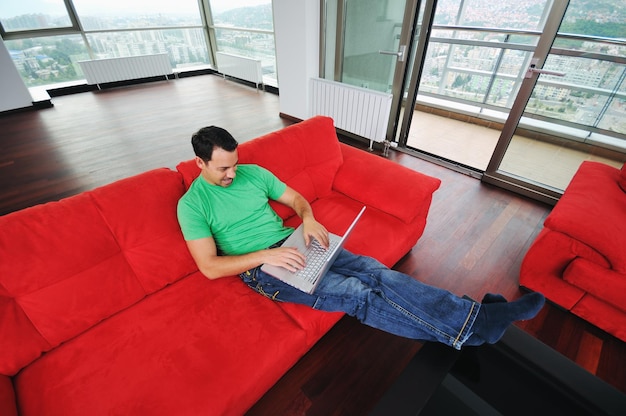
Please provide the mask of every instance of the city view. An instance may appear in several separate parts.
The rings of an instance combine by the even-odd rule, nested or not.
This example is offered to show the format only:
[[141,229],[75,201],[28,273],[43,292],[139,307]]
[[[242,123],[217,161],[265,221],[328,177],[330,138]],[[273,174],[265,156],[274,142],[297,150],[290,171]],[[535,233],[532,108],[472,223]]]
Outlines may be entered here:
[[[510,108],[532,54],[517,45],[536,45],[538,35],[501,33],[507,30],[528,31],[541,31],[543,10],[546,0],[525,0],[498,2],[487,0],[439,0],[419,93],[433,95],[495,107]],[[207,44],[208,37],[195,1],[182,2],[187,6],[174,13],[156,5],[151,13],[130,12],[113,7],[105,13],[95,13],[83,6],[84,0],[74,0],[81,25],[92,54],[80,33],[55,36],[4,40],[18,70],[29,87],[84,79],[77,62],[82,60],[161,53],[168,53],[173,68],[180,70],[211,65]],[[594,41],[568,37],[557,38],[553,47],[587,53],[589,57],[582,57],[551,54],[543,68],[566,74],[562,77],[542,75],[527,110],[543,116],[626,134],[626,43],[626,6],[622,0],[572,0],[560,29],[559,33],[601,37],[607,40]],[[274,43],[271,3],[245,7],[229,7],[227,2],[215,2],[214,22],[216,50],[261,59],[264,75],[276,79]],[[67,14],[45,12],[14,15],[0,15],[5,32],[9,33],[21,30],[66,27],[71,24]],[[476,28],[501,29],[494,31],[481,31]],[[602,56],[617,58],[605,61]],[[458,28],[471,27],[472,31]]]
[[[94,59],[133,56],[162,53],[168,53],[173,68],[178,69],[205,67],[211,64],[208,51],[206,34],[201,22],[200,15],[198,11],[187,14],[172,14],[151,13],[119,15],[104,14],[79,16]],[[5,43],[18,70],[29,87],[84,79],[78,61],[92,59],[82,36],[77,34],[9,40]],[[222,28],[216,28],[218,50],[262,60],[264,74],[275,77],[274,41],[272,31],[271,2],[264,5],[227,10],[214,15],[214,23]],[[70,20],[65,17],[43,14],[28,14],[5,19],[0,17],[5,30],[14,31],[29,28],[46,28],[67,26]],[[227,27],[263,29],[270,33],[249,32],[240,30],[229,30]],[[140,30],[145,27],[160,29]],[[251,18],[256,19],[251,27]]]
[[[432,96],[443,96],[492,108],[511,108],[533,54],[522,47],[536,44],[539,35],[522,34],[513,30],[541,32],[541,20],[544,0],[523,0],[516,2],[500,2],[474,1],[459,14],[459,0],[443,0],[438,3],[437,13],[420,86],[420,93]],[[563,76],[541,75],[526,110],[535,115],[618,133],[626,134],[626,27],[626,5],[619,0],[572,0],[560,28],[559,33],[607,38],[597,41],[581,38],[557,37],[543,69],[563,74]],[[560,55],[555,49],[583,52],[585,56]],[[449,30],[444,25],[471,27],[475,30]],[[512,33],[502,33],[510,28]],[[463,42],[455,43],[456,38]],[[503,29],[494,31],[488,29]]]
[[[87,33],[86,35],[96,59],[139,55],[168,52],[173,68],[186,65],[205,65],[209,63],[206,43],[202,27],[198,25],[198,16],[170,16],[166,18],[159,15],[145,15],[136,17],[140,22],[136,26],[145,27],[173,26],[177,29],[123,31]],[[5,42],[17,67],[28,86],[44,85],[80,79],[84,77],[77,62],[91,58],[81,35],[63,35],[61,36],[10,40]],[[103,16],[99,17],[85,16],[83,26],[94,30],[128,28],[128,16]],[[59,19],[48,15],[27,15],[1,21],[6,28],[21,27],[31,27],[37,24],[47,27],[54,26]]]

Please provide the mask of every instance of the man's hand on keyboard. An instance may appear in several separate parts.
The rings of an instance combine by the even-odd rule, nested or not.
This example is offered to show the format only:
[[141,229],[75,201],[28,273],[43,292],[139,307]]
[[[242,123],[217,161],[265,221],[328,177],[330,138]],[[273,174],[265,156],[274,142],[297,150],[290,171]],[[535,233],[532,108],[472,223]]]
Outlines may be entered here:
[[303,228],[305,243],[309,246],[311,242],[311,239],[315,239],[324,249],[328,249],[329,245],[329,236],[328,232],[325,227],[314,219],[310,219],[304,223],[304,230]]
[[276,248],[261,251],[264,255],[263,263],[283,267],[292,272],[303,269],[305,267],[306,257],[295,248],[291,247],[280,247]]

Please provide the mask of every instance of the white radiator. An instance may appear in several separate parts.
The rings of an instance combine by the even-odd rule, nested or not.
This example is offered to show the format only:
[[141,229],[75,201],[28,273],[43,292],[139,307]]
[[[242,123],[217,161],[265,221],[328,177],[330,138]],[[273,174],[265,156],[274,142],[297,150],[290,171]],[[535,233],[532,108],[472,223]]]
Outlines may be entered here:
[[86,78],[88,84],[97,84],[158,76],[164,76],[167,80],[167,75],[174,73],[167,53],[162,54],[147,55],[127,57],[98,59],[78,62]]
[[216,55],[218,71],[222,73],[224,77],[228,76],[255,83],[258,89],[258,86],[263,84],[261,60],[235,55],[222,52],[216,52]]
[[372,141],[381,142],[385,141],[392,100],[393,95],[314,77],[311,81],[311,89],[310,93],[311,99],[310,116],[321,115],[328,116],[334,119],[335,127],[369,139],[371,148]]

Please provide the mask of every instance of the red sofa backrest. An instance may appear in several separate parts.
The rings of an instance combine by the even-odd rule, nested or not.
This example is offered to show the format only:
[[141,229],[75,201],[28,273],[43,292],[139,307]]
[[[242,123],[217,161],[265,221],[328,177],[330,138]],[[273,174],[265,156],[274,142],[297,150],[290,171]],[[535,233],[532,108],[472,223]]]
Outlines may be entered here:
[[185,190],[180,175],[168,169],[157,169],[63,200],[33,207],[0,217],[0,337],[1,341],[0,374],[13,375],[44,352],[72,338],[115,313],[135,303],[148,294],[196,270],[181,235],[176,216],[176,203]]
[[[332,119],[327,117],[317,116],[241,144],[238,148],[239,160],[240,164],[257,164],[270,170],[280,179],[299,192],[310,202],[329,194],[336,174],[343,161],[342,154]],[[193,159],[180,163],[176,168],[183,176],[187,188],[200,172]],[[282,218],[287,218],[293,214],[289,209],[279,204],[272,203],[273,207]]]

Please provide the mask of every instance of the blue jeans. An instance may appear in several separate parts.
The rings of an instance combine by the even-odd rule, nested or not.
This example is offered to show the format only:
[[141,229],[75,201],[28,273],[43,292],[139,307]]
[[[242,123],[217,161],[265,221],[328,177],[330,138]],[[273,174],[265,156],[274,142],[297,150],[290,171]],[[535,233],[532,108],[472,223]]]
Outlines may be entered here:
[[343,312],[358,319],[362,323],[390,333],[415,340],[436,341],[459,349],[472,333],[471,329],[480,309],[480,304],[468,299],[461,298],[445,290],[422,283],[405,274],[388,268],[373,258],[353,254],[346,250],[342,250],[332,267],[323,278],[313,294],[308,294],[288,285],[257,268],[251,270],[240,275],[244,282],[254,290],[275,301],[303,304],[319,310]]

